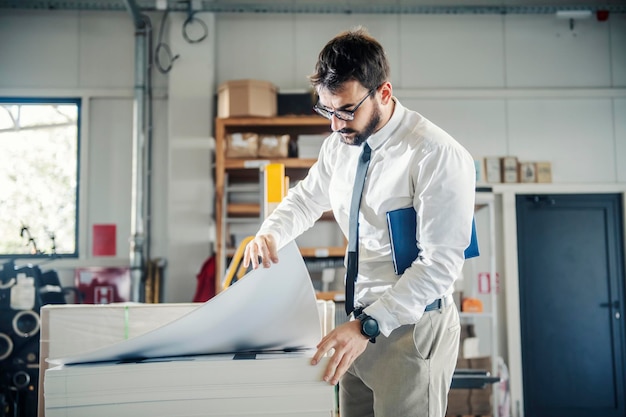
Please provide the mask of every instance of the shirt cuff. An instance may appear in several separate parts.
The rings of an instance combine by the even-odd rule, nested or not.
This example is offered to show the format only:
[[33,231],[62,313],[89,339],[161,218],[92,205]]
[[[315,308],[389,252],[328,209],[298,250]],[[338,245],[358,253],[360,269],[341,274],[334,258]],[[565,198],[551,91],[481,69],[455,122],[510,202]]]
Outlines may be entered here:
[[367,307],[363,310],[366,314],[372,317],[377,321],[381,334],[388,338],[392,331],[401,326],[401,324],[393,314],[385,307],[383,303],[380,300],[373,303]]
[[265,228],[261,227],[258,231],[255,236],[267,235],[271,235],[274,239],[274,241],[276,245],[276,249],[277,251],[281,249],[284,244],[282,241],[282,236],[273,229],[271,228]]

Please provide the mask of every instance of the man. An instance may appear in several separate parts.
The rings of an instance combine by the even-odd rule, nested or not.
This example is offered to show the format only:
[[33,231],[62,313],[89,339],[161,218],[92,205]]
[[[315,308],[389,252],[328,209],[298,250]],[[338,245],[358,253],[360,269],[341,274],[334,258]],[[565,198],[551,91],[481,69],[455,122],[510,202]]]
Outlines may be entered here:
[[[469,244],[474,205],[475,173],[473,157],[447,133],[419,114],[407,109],[393,96],[388,63],[382,46],[361,27],[335,36],[321,51],[311,82],[319,96],[316,111],[330,120],[333,133],[324,141],[318,159],[304,180],[290,190],[287,197],[263,223],[255,238],[245,247],[244,264],[256,268],[278,262],[277,250],[313,225],[324,211],[331,209],[344,234],[350,235],[350,212],[357,168],[365,150],[369,155],[369,164],[361,196],[357,192],[358,238],[351,241],[356,249],[358,275],[355,282],[354,299],[355,312],[350,313],[351,320],[339,326],[322,339],[312,360],[314,365],[327,353],[334,351],[324,374],[324,380],[332,384],[340,383],[340,413],[342,417],[399,417],[416,416],[443,417],[446,411],[447,396],[458,353],[460,328],[457,308],[452,300],[453,284],[461,272],[465,249]],[[417,214],[416,236],[421,253],[401,275],[395,275],[386,216],[387,211],[413,206]],[[348,276],[352,268],[348,251]]]

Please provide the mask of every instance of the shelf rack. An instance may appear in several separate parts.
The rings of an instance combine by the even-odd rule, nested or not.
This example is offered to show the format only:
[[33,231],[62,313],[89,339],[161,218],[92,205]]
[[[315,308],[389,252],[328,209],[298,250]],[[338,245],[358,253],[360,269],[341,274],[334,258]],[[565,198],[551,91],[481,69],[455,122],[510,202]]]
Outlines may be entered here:
[[[262,189],[260,185],[260,172],[265,165],[275,163],[284,165],[286,174],[291,179],[303,179],[309,168],[316,162],[315,158],[232,158],[226,158],[226,138],[228,134],[249,132],[261,134],[271,134],[278,135],[289,134],[293,140],[298,140],[298,135],[328,135],[331,131],[328,121],[316,115],[306,116],[248,117],[216,118],[215,128],[216,148],[215,163],[217,246],[216,250],[217,270],[216,291],[221,291],[221,281],[224,276],[229,259],[235,252],[237,246],[228,243],[226,238],[230,224],[238,223],[260,226],[262,218]],[[332,246],[330,247],[301,247],[301,254],[306,258],[344,257],[345,246]],[[230,193],[254,193],[258,191],[259,199],[254,202],[231,202],[228,197]],[[332,220],[332,213],[325,213],[321,220]],[[236,183],[242,179],[247,180],[247,183]]]

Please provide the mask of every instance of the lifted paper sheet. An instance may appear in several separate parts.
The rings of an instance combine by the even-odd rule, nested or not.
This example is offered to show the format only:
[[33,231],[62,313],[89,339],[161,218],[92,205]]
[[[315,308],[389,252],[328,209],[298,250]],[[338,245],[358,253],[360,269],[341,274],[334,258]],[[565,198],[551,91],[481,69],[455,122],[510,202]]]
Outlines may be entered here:
[[71,357],[48,359],[53,364],[68,364],[221,353],[231,353],[251,351],[314,349],[321,338],[321,332],[315,295],[311,280],[301,255],[295,243],[291,242],[279,251],[279,262],[266,269],[262,267],[245,275],[241,280],[188,314],[151,332],[92,352]]

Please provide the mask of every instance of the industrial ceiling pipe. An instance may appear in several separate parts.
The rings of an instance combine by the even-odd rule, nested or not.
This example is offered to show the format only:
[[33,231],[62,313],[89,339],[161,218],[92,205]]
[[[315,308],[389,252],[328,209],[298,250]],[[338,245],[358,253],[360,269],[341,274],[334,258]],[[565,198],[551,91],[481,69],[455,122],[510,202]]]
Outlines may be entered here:
[[149,25],[146,24],[146,17],[142,15],[134,0],[125,0],[127,8],[131,15],[135,29],[135,80],[133,110],[132,166],[131,228],[130,249],[131,301],[138,302],[143,302],[145,298],[145,292],[143,287],[145,272],[145,266],[146,224],[144,216],[146,203],[146,187],[145,174],[147,147],[145,131],[146,88],[147,70],[147,46],[148,42],[147,35]]

